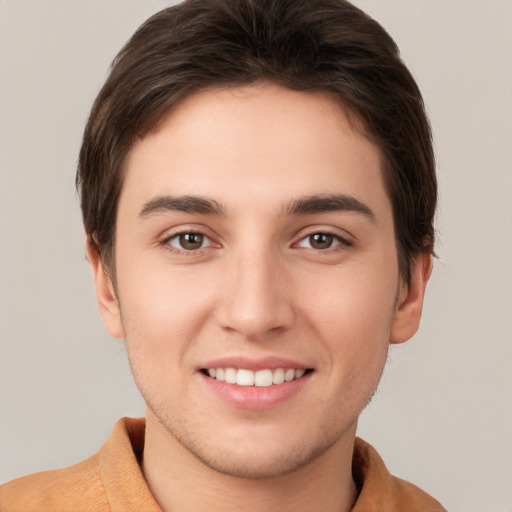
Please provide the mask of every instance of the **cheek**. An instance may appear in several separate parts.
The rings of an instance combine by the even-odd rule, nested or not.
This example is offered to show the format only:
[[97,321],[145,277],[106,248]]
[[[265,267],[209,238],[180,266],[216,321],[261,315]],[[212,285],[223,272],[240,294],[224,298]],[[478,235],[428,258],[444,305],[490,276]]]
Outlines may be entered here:
[[333,273],[323,276],[315,276],[303,280],[301,296],[308,299],[305,305],[311,316],[317,318],[319,323],[328,328],[334,328],[341,323],[346,328],[361,328],[365,331],[371,332],[374,328],[382,327],[383,323],[388,324],[393,313],[398,287],[398,277],[387,269],[381,272],[377,269],[373,272],[367,268],[360,267]]
[[363,272],[356,269],[325,280],[311,280],[301,297],[309,297],[303,307],[306,311],[305,315],[319,333],[319,338],[327,345],[332,358],[331,364],[337,364],[337,361],[353,361],[353,367],[377,364],[378,367],[386,356],[395,304],[395,297],[397,290],[397,280],[393,277],[380,272],[370,273],[367,266]]
[[120,303],[123,325],[126,335],[127,350],[137,357],[145,356],[149,361],[163,365],[168,362],[182,359],[204,324],[211,315],[212,306],[215,302],[213,292],[217,287],[210,274],[191,273],[187,267],[170,269],[167,265],[159,263],[146,263],[142,269],[136,265],[136,261],[126,261],[119,265],[119,281],[124,284],[119,290]]
[[356,417],[369,401],[378,386],[387,358],[394,301],[393,294],[376,293],[374,287],[359,280],[358,286],[351,286],[345,282],[323,294],[317,294],[317,301],[312,297],[313,318],[317,319],[318,338],[324,349],[323,369],[327,379],[324,390],[326,396],[334,397],[337,412],[336,421],[341,421],[347,417]]

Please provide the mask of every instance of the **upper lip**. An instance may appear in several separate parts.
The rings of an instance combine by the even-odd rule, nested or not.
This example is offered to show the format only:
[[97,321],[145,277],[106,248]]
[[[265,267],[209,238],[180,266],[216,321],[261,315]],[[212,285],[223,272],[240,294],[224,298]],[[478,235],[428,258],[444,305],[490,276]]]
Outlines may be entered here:
[[310,366],[292,359],[273,356],[268,356],[256,358],[253,358],[245,356],[226,356],[212,360],[211,360],[199,366],[197,370],[216,368],[226,368],[245,369],[255,371],[266,369],[274,370],[280,368],[303,369],[305,370],[313,367]]

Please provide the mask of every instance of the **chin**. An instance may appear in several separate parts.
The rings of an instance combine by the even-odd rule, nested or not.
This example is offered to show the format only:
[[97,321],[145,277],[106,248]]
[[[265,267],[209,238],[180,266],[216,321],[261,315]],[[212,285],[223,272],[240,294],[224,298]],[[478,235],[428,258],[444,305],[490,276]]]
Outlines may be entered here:
[[272,450],[267,447],[260,447],[251,453],[232,448],[218,451],[206,448],[192,447],[188,446],[188,451],[205,466],[219,473],[234,477],[248,479],[268,479],[277,478],[297,471],[325,453],[329,448],[329,446],[301,447],[290,447],[285,452]]
[[325,455],[343,437],[341,433],[333,429],[329,432],[322,428],[304,433],[297,429],[291,437],[289,429],[266,428],[260,425],[255,428],[243,429],[235,429],[230,432],[219,432],[214,429],[202,436],[192,435],[190,430],[164,421],[163,425],[185,453],[199,461],[206,467],[221,474],[244,479],[271,479],[281,477],[297,471]]

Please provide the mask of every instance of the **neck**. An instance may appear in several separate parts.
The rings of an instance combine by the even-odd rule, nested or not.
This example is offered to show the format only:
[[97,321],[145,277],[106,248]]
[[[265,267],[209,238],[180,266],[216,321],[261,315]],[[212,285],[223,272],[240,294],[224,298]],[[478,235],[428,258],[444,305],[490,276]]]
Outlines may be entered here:
[[273,510],[300,512],[321,510],[325,512],[350,512],[357,494],[351,471],[355,429],[347,434],[348,440],[341,439],[325,452],[304,466],[288,474],[271,478],[242,478],[221,473],[206,466],[181,445],[160,423],[149,410],[147,414],[146,437],[142,465],[143,472],[154,495],[163,511],[195,512],[202,509],[211,512],[237,512],[241,509],[249,509],[253,512],[267,512]]

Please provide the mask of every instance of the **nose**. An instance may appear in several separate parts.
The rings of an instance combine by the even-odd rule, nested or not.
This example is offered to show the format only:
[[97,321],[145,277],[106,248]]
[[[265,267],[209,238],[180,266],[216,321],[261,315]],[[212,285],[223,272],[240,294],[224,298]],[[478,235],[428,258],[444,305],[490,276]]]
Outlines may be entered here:
[[228,265],[222,281],[223,290],[220,295],[222,297],[217,307],[218,321],[222,328],[237,333],[250,340],[262,339],[272,334],[285,331],[292,325],[294,316],[291,294],[283,263],[279,261],[279,257],[269,250],[256,252],[243,250],[238,255],[234,255]]

